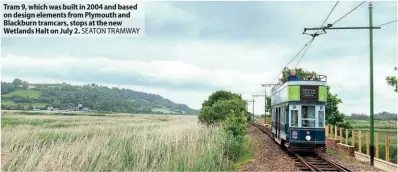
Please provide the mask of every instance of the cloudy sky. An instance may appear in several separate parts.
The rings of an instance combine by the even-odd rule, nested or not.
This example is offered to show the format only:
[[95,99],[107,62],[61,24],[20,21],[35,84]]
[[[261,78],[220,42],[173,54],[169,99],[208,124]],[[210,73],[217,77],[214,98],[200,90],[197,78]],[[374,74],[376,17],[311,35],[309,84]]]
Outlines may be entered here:
[[[260,84],[270,82],[311,37],[302,33],[304,27],[319,27],[336,2],[271,2],[147,2],[145,6],[146,20],[146,36],[142,38],[1,38],[1,74],[3,82],[17,77],[35,83],[58,83],[64,81],[75,84],[96,83],[111,86],[117,86],[161,95],[178,103],[184,103],[193,108],[199,109],[203,101],[213,92],[220,89],[241,93],[247,99],[251,99],[251,94],[261,94],[265,91]],[[328,76],[328,83],[331,87],[331,91],[339,95],[343,102],[340,106],[340,110],[345,113],[369,113],[369,30],[331,30],[326,34],[317,37],[297,67],[315,71]],[[397,62],[397,24],[393,23],[374,31],[374,64],[375,112],[386,111],[397,112],[397,94],[384,82],[387,75],[396,75],[393,69]],[[374,21],[375,25],[397,19],[397,2],[378,2],[373,2]],[[340,21],[334,26],[368,26],[368,2]],[[359,2],[343,2],[339,3],[327,22],[332,23],[356,6]],[[257,98],[255,109],[256,114],[264,112],[264,98]],[[288,66],[295,67],[298,58]]]

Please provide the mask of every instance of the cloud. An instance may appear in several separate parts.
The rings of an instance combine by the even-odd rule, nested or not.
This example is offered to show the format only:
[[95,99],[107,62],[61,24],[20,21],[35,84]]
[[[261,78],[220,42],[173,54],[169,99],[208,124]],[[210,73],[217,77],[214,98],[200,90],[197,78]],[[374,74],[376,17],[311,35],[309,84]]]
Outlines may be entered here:
[[[216,90],[223,89],[241,93],[245,99],[252,99],[251,94],[265,94],[261,84],[270,82],[311,37],[301,34],[304,27],[318,27],[336,2],[146,2],[146,37],[130,39],[119,38],[2,38],[2,79],[12,79],[17,77],[34,82],[45,82],[96,83],[133,89],[141,91],[159,94],[179,103],[185,103],[194,108],[199,108],[203,100]],[[338,94],[344,103],[340,105],[340,110],[345,113],[360,112],[367,113],[369,109],[369,48],[368,31],[331,30],[317,38],[301,61],[298,66],[327,75],[332,92]],[[396,112],[397,100],[392,88],[385,83],[385,76],[397,74],[392,70],[397,61],[397,40],[390,35],[397,35],[396,26],[390,25],[374,32],[374,72],[375,94],[375,112],[384,111]],[[375,23],[381,23],[389,19],[393,20],[397,11],[396,5],[389,2],[374,2],[374,15]],[[367,25],[368,14],[366,4],[339,22],[337,26],[359,25]],[[340,2],[327,23],[333,22],[357,5],[360,2]],[[256,98],[255,110],[256,114],[264,112],[264,98]],[[294,67],[298,58],[288,66]]]

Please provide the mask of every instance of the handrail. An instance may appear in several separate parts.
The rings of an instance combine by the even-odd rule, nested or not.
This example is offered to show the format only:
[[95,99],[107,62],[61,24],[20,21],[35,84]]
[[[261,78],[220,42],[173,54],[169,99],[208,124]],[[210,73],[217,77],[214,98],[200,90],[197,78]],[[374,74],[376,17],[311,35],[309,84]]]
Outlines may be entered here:
[[[306,74],[304,78],[307,78],[303,80],[297,80],[300,81],[316,81],[327,82],[327,76],[325,75],[316,75],[314,79],[312,80],[308,80],[308,78],[310,74]],[[270,89],[273,90],[280,88],[283,84],[285,84],[286,82],[290,82],[288,81],[280,81],[275,85],[273,85],[275,86]]]

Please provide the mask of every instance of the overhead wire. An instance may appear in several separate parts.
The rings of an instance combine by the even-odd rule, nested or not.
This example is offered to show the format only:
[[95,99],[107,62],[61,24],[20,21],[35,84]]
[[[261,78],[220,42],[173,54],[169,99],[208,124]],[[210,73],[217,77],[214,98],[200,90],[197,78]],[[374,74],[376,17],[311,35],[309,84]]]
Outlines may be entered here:
[[374,27],[378,27],[390,24],[398,21],[398,20],[393,20],[395,21],[391,21],[383,24],[381,24]]
[[312,40],[311,38],[311,40],[307,42],[301,50],[289,61],[277,75],[277,76],[272,79],[274,80],[271,80],[271,83],[278,77],[289,64],[303,51],[308,45]]
[[355,10],[364,3],[367,1],[364,1],[358,5],[346,14],[334,22],[332,25],[334,25],[338,22],[344,18],[349,14]]
[[[320,28],[323,27],[323,26],[332,13],[339,2],[340,1],[337,1],[330,12],[329,13],[328,15],[320,26]],[[319,30],[315,33],[319,33],[321,31]]]
[[[303,54],[300,58],[300,59],[296,65],[296,67],[301,60],[305,54],[312,42],[313,42],[319,31],[314,34],[314,35],[302,49],[288,62],[276,76],[276,77],[271,80],[271,83],[276,79],[293,60],[306,48],[305,52]],[[330,16],[339,2],[340,1],[337,1],[330,12],[329,13],[323,22],[320,27],[322,27]]]
[[315,38],[314,36],[309,43],[307,47],[300,58],[299,59],[295,66],[296,69],[297,67],[297,66],[300,62],[302,58],[303,58],[307,51],[310,47]]

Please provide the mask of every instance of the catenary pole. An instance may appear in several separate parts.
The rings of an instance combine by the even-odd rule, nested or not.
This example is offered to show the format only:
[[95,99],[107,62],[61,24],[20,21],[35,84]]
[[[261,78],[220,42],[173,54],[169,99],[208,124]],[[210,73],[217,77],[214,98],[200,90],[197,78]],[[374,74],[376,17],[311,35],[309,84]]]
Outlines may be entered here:
[[374,166],[374,99],[373,80],[373,34],[372,7],[373,9],[371,1],[369,4],[369,31],[370,51],[370,165],[373,166]]
[[372,9],[373,7],[371,2],[369,2],[369,27],[333,27],[332,23],[327,25],[329,26],[318,28],[304,28],[304,33],[308,30],[329,30],[350,29],[368,29],[369,31],[370,56],[369,58],[370,62],[370,113],[370,151],[370,164],[373,168],[374,166],[374,115],[374,97],[373,76],[373,29],[381,29],[381,27],[377,27],[373,26]]

